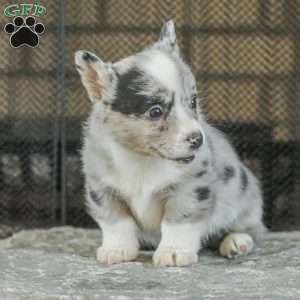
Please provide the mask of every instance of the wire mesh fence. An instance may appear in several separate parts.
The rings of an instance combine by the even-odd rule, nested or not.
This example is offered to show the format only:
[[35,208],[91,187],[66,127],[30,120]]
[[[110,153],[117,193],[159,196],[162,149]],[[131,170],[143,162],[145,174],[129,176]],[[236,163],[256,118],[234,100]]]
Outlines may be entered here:
[[[6,33],[2,32],[0,40],[0,229],[0,235],[5,236],[20,228],[66,224],[89,226],[93,224],[84,209],[83,179],[80,170],[81,125],[88,113],[90,105],[74,67],[73,54],[77,49],[87,49],[94,52],[105,61],[115,61],[141,50],[145,46],[157,40],[161,25],[169,19],[174,19],[177,29],[178,40],[186,61],[190,64],[196,77],[209,122],[219,127],[228,134],[243,159],[257,175],[261,179],[265,202],[265,222],[274,230],[300,228],[300,1],[286,0],[164,0],[74,0],[70,1],[53,0],[38,2],[47,7],[47,14],[38,19],[47,27],[37,48],[21,47],[17,49],[11,48]],[[12,19],[0,15],[1,28]],[[22,2],[1,0],[1,8],[13,3]]]

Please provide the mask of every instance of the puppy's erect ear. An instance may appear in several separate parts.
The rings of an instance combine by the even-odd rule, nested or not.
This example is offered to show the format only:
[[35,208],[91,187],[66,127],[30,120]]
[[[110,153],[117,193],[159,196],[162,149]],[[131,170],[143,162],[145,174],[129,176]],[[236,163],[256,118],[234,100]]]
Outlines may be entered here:
[[82,82],[87,91],[90,98],[92,102],[103,99],[105,96],[110,84],[114,77],[114,72],[110,63],[105,63],[100,60],[96,55],[90,52],[81,50],[75,53],[75,61],[76,67],[81,77]]
[[175,25],[173,21],[174,20],[169,20],[169,21],[165,23],[162,27],[160,35],[159,41],[163,43],[171,49],[173,49],[177,47],[176,34],[175,29]]

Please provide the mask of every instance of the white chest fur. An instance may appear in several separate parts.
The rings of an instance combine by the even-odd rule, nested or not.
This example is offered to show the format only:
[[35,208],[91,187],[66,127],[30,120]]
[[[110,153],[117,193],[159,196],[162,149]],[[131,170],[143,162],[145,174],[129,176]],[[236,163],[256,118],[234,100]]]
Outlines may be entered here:
[[178,180],[181,172],[171,162],[158,159],[147,159],[136,154],[129,152],[118,146],[112,144],[108,145],[110,150],[109,154],[103,147],[99,148],[87,141],[86,146],[83,152],[83,157],[85,168],[85,173],[89,174],[93,177],[99,178],[104,184],[114,188],[120,192],[129,207],[139,226],[146,230],[155,230],[159,229],[164,207],[164,203],[159,197],[155,197],[157,193]]
[[106,179],[124,194],[128,205],[139,224],[145,229],[151,230],[159,228],[164,208],[164,203],[161,198],[154,197],[157,193],[175,181],[175,179],[178,175],[178,171],[172,166],[161,161],[151,159],[147,160],[136,157],[127,158],[120,161],[120,157],[119,156],[116,166],[120,166],[116,171],[106,176]]

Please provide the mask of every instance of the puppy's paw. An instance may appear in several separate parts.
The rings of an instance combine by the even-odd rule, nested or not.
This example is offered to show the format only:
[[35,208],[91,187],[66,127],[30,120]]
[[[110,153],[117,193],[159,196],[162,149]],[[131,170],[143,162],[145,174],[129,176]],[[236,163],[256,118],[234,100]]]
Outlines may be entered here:
[[251,252],[254,246],[254,242],[251,236],[247,234],[243,233],[234,233],[227,235],[223,240],[220,245],[219,250],[221,256],[229,258],[234,258],[241,255],[246,255]]
[[101,263],[108,264],[108,265],[126,262],[133,260],[138,256],[138,248],[112,247],[108,247],[102,246],[97,249],[97,260]]
[[158,248],[155,252],[153,256],[153,261],[155,266],[159,266],[163,267],[170,266],[186,266],[197,263],[198,261],[198,257],[197,253],[187,251],[179,249],[171,248]]

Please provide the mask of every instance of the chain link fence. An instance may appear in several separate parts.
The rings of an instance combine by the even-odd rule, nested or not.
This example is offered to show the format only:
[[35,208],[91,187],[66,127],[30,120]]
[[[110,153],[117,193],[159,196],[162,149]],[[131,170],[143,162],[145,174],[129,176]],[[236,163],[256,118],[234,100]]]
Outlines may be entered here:
[[[7,34],[0,32],[0,236],[4,237],[21,228],[48,226],[63,224],[86,226],[94,225],[84,210],[83,178],[80,169],[81,125],[91,106],[74,67],[73,54],[77,49],[87,49],[96,53],[104,60],[115,61],[138,51],[158,38],[161,25],[169,19],[175,19],[178,39],[186,61],[190,64],[197,79],[199,89],[204,99],[204,109],[210,122],[226,132],[244,160],[261,180],[265,202],[265,221],[272,230],[285,230],[300,229],[300,0],[131,0],[53,0],[38,2],[47,7],[47,14],[39,19],[47,29],[41,37],[39,46],[34,49],[23,47],[16,49],[11,48]],[[1,9],[20,1],[1,0]],[[0,14],[1,27],[12,20]]]

